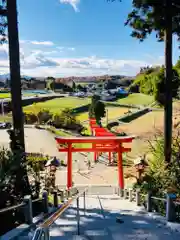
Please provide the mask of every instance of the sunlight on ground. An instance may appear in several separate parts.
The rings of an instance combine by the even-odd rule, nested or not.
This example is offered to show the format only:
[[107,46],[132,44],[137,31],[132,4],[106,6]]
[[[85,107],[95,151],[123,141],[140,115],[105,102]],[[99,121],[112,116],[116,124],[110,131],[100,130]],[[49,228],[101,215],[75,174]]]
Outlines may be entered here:
[[135,93],[131,94],[125,98],[119,99],[116,101],[120,104],[126,104],[141,105],[147,105],[151,104],[154,100],[154,97],[152,96],[139,93]]
[[[128,110],[128,108],[118,107],[106,107],[106,109],[108,112],[108,120],[111,120],[116,119],[124,115]],[[77,119],[81,121],[81,122],[89,120],[88,119],[88,112],[85,112],[77,115]],[[106,117],[101,120],[104,122],[106,122],[107,118],[107,114]]]
[[54,113],[58,113],[63,110],[61,109],[69,108],[71,109],[85,105],[86,105],[91,102],[89,98],[82,98],[68,97],[66,98],[58,98],[44,102],[39,103],[35,104],[35,106],[32,105],[24,107],[24,111],[29,112],[37,111],[43,109],[48,109],[52,112]]

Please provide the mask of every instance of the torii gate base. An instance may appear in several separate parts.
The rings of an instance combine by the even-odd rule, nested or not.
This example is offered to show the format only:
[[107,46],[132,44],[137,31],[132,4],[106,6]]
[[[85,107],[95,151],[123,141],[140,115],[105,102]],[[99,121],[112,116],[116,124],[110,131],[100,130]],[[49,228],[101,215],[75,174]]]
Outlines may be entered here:
[[[123,143],[131,143],[134,138],[133,136],[123,137],[112,136],[108,137],[67,137],[61,138],[59,137],[55,137],[55,139],[59,145],[59,152],[67,152],[67,187],[69,190],[72,186],[72,153],[75,152],[92,152],[96,153],[101,152],[117,152],[118,154],[118,160],[117,158],[118,166],[118,185],[121,190],[124,189],[123,165],[122,160],[122,154],[125,152],[130,152],[132,148],[128,148],[122,147]],[[76,148],[72,145],[76,143],[91,144],[92,144],[92,146],[87,148]]]

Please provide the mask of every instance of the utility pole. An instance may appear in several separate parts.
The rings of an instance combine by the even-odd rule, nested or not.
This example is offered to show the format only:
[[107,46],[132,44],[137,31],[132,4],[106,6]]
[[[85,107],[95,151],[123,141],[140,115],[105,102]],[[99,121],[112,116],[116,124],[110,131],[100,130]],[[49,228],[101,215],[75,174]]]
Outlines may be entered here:
[[165,10],[165,22],[166,26],[165,33],[165,96],[164,117],[164,140],[165,138],[164,145],[164,149],[165,159],[166,163],[171,161],[172,143],[172,76],[172,26],[172,1],[170,0],[166,0],[165,3],[166,3]]
[[11,97],[11,103],[12,109],[13,123],[14,133],[18,135],[17,137],[19,141],[22,150],[25,151],[24,136],[24,123],[22,107],[21,90],[20,64],[19,45],[18,27],[17,12],[17,0],[7,0],[7,14],[8,28],[9,50],[10,71]]

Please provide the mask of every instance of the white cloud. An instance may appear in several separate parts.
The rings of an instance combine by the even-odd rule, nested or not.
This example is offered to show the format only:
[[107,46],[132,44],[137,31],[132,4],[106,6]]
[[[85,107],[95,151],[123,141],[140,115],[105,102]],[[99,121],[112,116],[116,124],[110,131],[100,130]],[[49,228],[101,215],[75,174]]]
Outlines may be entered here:
[[63,47],[57,47],[57,49],[62,50],[65,48]]
[[29,41],[25,40],[19,40],[20,44],[23,44]]
[[68,50],[73,51],[75,51],[75,48],[73,47],[69,48],[68,49]]
[[96,75],[111,74],[132,75],[136,74],[141,66],[147,65],[147,63],[143,61],[129,60],[124,60],[106,59],[94,57],[80,58],[54,58],[46,57],[39,52],[35,52],[28,56],[22,64],[22,68],[23,74],[34,76],[45,76],[49,75],[58,76],[87,76]]
[[52,46],[54,45],[54,43],[50,41],[31,41],[31,44],[38,45]]
[[[51,75],[56,76],[86,76],[110,74],[130,75],[132,76],[139,72],[140,67],[150,65],[161,65],[165,59],[161,56],[157,57],[146,56],[144,60],[140,61],[135,59],[128,59],[130,60],[107,58],[102,58],[95,56],[86,57],[82,58],[60,58],[60,53],[58,57],[57,53],[59,53],[58,49],[70,50],[74,51],[74,48],[62,47],[56,47],[50,51],[46,51],[39,46],[39,49],[33,49],[23,45],[20,48],[21,68],[21,72],[26,75],[35,76],[46,76]],[[8,73],[9,71],[8,48],[8,44],[3,44],[5,45],[0,45],[0,73]]]
[[60,3],[66,4],[70,4],[73,8],[75,11],[76,12],[80,11],[79,10],[77,6],[80,2],[80,0],[60,0]]

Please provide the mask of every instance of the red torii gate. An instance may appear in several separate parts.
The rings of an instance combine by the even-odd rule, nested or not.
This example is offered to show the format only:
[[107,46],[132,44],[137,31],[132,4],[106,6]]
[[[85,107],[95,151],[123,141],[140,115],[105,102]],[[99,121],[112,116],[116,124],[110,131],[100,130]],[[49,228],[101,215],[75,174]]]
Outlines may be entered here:
[[[122,158],[122,153],[131,151],[131,148],[127,148],[123,147],[123,143],[131,143],[134,138],[133,136],[123,137],[111,136],[109,137],[62,137],[64,138],[59,137],[55,137],[55,139],[59,145],[59,152],[67,152],[67,187],[68,189],[72,187],[72,153],[75,152],[92,152],[96,153],[101,152],[117,152],[118,154],[118,184],[120,188],[120,189],[124,189],[123,167]],[[85,148],[80,147],[78,148],[72,147],[74,146],[72,145],[76,143],[91,143],[92,145],[91,147]]]
[[[101,136],[115,136],[115,135],[106,129],[98,125],[95,118],[90,118],[89,121],[92,134],[93,135],[98,137]],[[95,163],[97,161],[97,157],[98,157],[96,153],[94,155],[94,159]],[[110,151],[109,154],[109,163],[111,163],[111,157],[112,159],[111,153]]]

